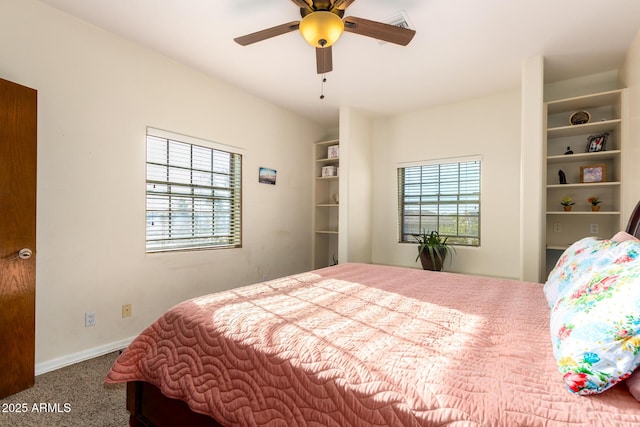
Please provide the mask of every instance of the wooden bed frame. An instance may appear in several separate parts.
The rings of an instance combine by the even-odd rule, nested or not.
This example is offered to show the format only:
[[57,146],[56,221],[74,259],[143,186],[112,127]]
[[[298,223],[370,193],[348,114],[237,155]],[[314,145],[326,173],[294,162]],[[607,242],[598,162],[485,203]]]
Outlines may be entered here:
[[192,411],[185,402],[164,396],[158,388],[148,383],[140,381],[127,382],[127,409],[130,413],[129,426],[134,427],[186,426],[193,427],[222,427],[222,425],[209,416]]
[[638,202],[631,215],[626,229],[625,231],[630,234],[636,237],[636,238],[640,238],[640,202]]
[[[130,414],[130,427],[159,427],[180,425],[194,427],[223,427],[223,425],[207,415],[193,412],[184,401],[165,397],[158,388],[148,383],[140,381],[127,382],[127,409]],[[634,208],[625,231],[640,239],[640,201]]]

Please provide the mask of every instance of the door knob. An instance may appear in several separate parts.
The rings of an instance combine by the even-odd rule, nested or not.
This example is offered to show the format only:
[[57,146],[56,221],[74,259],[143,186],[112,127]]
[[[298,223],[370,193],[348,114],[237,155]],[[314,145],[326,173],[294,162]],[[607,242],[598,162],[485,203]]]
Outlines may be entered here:
[[32,250],[28,248],[24,248],[20,250],[19,249],[18,256],[21,259],[29,259],[32,255]]

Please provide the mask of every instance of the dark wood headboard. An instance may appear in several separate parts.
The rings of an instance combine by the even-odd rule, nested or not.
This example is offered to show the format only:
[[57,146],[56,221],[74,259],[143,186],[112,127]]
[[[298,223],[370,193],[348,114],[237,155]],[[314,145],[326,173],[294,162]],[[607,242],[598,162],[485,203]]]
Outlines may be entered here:
[[638,202],[631,215],[626,229],[626,232],[640,239],[640,202]]

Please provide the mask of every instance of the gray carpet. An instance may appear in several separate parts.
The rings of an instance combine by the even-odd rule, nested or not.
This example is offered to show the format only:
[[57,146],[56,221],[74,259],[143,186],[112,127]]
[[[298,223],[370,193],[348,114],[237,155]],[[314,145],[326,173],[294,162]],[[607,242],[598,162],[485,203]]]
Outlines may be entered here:
[[[118,354],[115,352],[38,376],[34,387],[0,400],[0,426],[5,427],[61,426],[68,427],[128,427],[128,413],[125,406],[126,393],[124,384],[108,385],[104,383],[105,376]],[[26,408],[26,412],[15,413],[17,407]]]

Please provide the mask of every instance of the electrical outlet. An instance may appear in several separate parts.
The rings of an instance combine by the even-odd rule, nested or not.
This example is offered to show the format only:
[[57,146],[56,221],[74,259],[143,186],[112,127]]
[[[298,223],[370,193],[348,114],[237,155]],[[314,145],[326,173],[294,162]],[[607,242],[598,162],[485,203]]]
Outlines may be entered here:
[[590,224],[590,233],[594,235],[598,234],[599,232],[599,224]]
[[85,315],[85,327],[95,326],[96,324],[95,312],[86,312]]
[[122,318],[124,318],[131,317],[132,313],[132,309],[131,304],[126,304],[122,305]]
[[559,223],[553,223],[553,232],[557,233],[560,232],[561,232],[561,224]]

